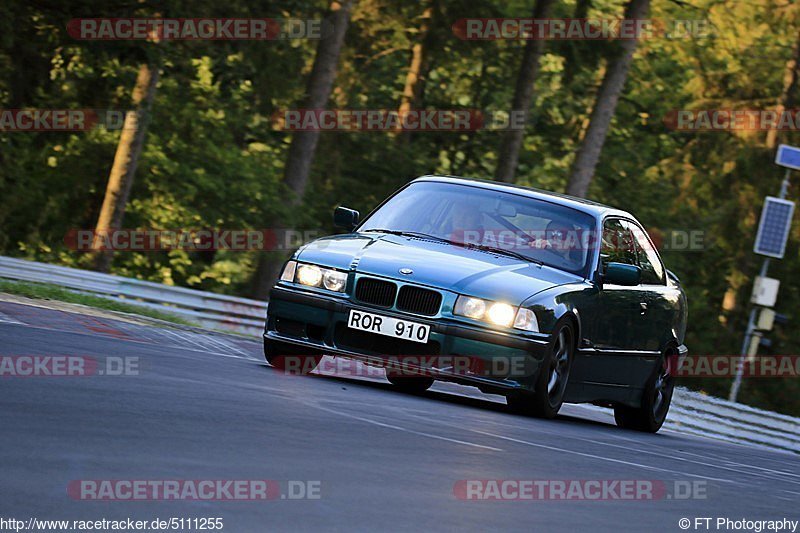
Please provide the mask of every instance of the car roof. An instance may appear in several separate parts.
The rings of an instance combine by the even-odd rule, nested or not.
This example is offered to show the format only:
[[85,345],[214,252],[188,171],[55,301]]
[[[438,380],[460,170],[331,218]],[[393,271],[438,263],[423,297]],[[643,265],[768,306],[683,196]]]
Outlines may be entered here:
[[636,220],[631,214],[625,211],[586,199],[529,187],[483,179],[441,175],[424,175],[412,181],[421,181],[450,183],[473,186],[491,190],[502,191],[560,204],[591,215],[597,218],[602,218],[608,215],[622,216]]

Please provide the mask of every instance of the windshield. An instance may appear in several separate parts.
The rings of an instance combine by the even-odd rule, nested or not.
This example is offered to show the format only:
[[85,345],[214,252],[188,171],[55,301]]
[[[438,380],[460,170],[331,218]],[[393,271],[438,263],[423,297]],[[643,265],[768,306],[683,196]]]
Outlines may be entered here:
[[589,215],[564,206],[516,194],[458,184],[435,182],[416,182],[397,193],[366,219],[359,228],[359,232],[380,231],[405,232],[427,235],[459,245],[486,247],[514,252],[533,262],[537,262],[583,276],[588,268],[590,246],[587,238],[592,234],[594,219]]

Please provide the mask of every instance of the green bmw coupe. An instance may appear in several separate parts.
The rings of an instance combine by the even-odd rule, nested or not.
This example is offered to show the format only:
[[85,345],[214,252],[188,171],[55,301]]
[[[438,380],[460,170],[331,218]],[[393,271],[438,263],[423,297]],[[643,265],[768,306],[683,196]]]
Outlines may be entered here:
[[340,206],[334,213],[334,222],[348,233],[318,239],[300,248],[285,265],[270,298],[264,338],[265,357],[272,366],[300,373],[313,369],[325,355],[384,367],[389,381],[408,391],[425,391],[436,379],[473,385],[486,392],[505,395],[511,409],[552,419],[564,403],[588,402],[613,408],[619,426],[650,432],[658,431],[667,416],[674,386],[672,372],[687,352],[684,342],[687,318],[686,298],[677,277],[666,269],[643,227],[630,213],[581,199],[495,182],[453,177],[425,176],[406,184],[360,222],[358,212]]

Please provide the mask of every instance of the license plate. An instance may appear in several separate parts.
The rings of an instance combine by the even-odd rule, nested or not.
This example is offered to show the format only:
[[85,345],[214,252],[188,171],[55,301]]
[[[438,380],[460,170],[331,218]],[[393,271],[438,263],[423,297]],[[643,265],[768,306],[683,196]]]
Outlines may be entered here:
[[399,338],[421,343],[427,343],[430,330],[430,326],[406,320],[355,310],[350,310],[347,327],[351,328],[396,338]]

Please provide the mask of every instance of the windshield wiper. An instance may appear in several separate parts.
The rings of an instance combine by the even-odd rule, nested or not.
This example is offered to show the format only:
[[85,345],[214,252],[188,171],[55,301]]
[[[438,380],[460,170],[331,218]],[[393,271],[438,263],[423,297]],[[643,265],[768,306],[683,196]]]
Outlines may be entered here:
[[471,244],[467,243],[463,245],[468,248],[473,248],[485,251],[513,257],[521,260],[527,262],[535,263],[543,266],[544,264],[542,261],[535,259],[515,251],[503,248],[479,244]]
[[512,250],[480,244],[459,242],[437,236],[419,232],[396,230],[378,228],[374,229],[364,230],[367,232],[372,232],[385,233],[394,235],[407,236],[419,238],[429,239],[465,248],[470,248],[495,253],[512,257],[528,262],[544,265],[542,261],[535,259]]
[[372,232],[385,233],[394,235],[405,236],[428,239],[451,244],[457,244],[445,238],[419,232],[385,229],[379,228],[377,229],[373,229],[363,230],[366,232]]

